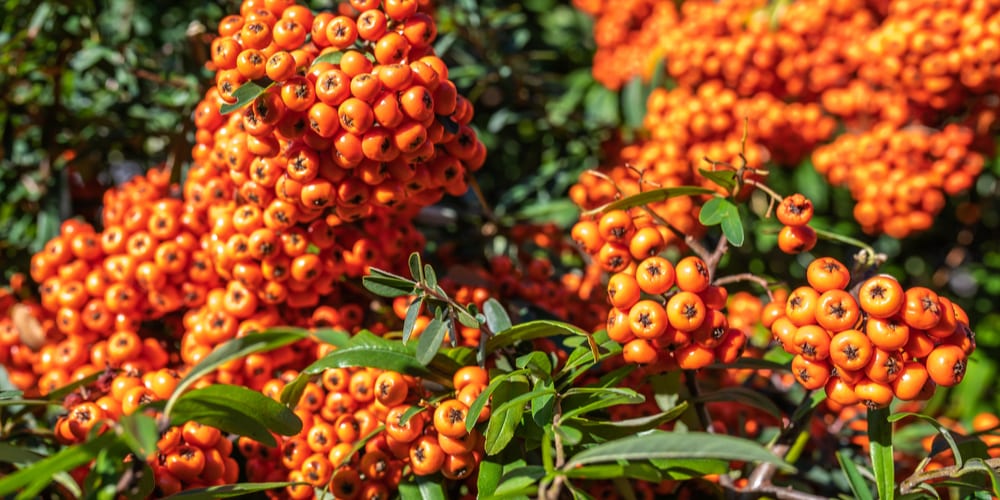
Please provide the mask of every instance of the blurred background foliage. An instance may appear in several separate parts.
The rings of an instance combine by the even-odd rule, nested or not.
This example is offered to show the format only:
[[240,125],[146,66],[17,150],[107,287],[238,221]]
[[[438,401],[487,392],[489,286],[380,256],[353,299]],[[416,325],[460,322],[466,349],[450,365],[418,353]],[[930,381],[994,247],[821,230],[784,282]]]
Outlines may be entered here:
[[[191,113],[212,78],[204,66],[212,33],[223,14],[239,9],[236,1],[141,2],[133,0],[0,0],[0,183],[0,253],[5,278],[26,268],[30,254],[56,233],[60,220],[76,215],[93,220],[105,189],[152,165],[166,163],[177,170],[190,161]],[[565,194],[583,170],[602,164],[604,150],[629,139],[643,115],[648,88],[636,81],[612,92],[592,78],[593,20],[566,0],[439,0],[434,2],[440,35],[436,47],[452,69],[451,77],[476,108],[475,128],[490,151],[487,162],[476,178],[490,209],[485,211],[474,194],[441,203],[452,214],[448,231],[475,238],[489,219],[503,227],[526,222],[552,222],[567,229],[579,214]],[[862,239],[890,257],[883,269],[910,285],[927,284],[958,300],[974,317],[979,347],[968,370],[972,381],[990,380],[996,375],[1000,358],[1000,239],[995,237],[1000,221],[996,204],[1000,164],[994,157],[971,192],[951,201],[931,230],[903,241],[865,236],[852,218],[853,200],[845,190],[831,188],[807,161],[796,168],[774,168],[768,182],[780,193],[803,192],[817,202],[818,226]],[[721,271],[765,274],[788,283],[799,283],[813,254],[849,259],[852,248],[822,242],[811,254],[791,257],[774,250],[778,223],[761,220],[762,204],[752,202],[744,213],[751,243],[728,254]],[[990,384],[968,383],[948,392],[940,391],[932,404],[953,417],[966,417],[984,409],[1000,409],[1000,395]],[[964,203],[974,203],[983,215],[973,226],[956,220],[954,208]],[[463,249],[482,258],[482,246],[463,239]],[[336,0],[306,2],[314,9],[329,9]]]

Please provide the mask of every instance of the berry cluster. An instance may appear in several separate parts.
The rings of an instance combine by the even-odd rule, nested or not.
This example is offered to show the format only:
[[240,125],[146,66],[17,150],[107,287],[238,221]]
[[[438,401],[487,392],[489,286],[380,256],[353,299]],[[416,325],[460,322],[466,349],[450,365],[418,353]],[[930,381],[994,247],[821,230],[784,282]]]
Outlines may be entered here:
[[[469,366],[458,370],[453,377],[455,396],[430,405],[426,400],[429,395],[419,379],[394,372],[367,368],[335,368],[324,371],[318,381],[307,385],[294,410],[304,423],[302,433],[281,440],[278,448],[269,448],[247,438],[240,438],[238,448],[247,461],[246,472],[251,481],[289,481],[299,483],[285,488],[285,497],[295,499],[313,498],[315,488],[328,487],[337,498],[384,498],[394,492],[405,474],[428,475],[440,472],[447,479],[461,481],[471,477],[476,470],[483,454],[481,433],[474,429],[471,433],[465,429],[469,408],[487,385],[488,377],[485,369]],[[287,371],[282,377],[272,379],[261,390],[277,400],[286,382],[296,373]],[[475,418],[477,422],[484,422],[491,415],[488,404]],[[353,450],[362,439],[368,439],[357,451]]]
[[[227,172],[238,189],[265,214],[271,214],[279,230],[323,219],[329,227],[383,213],[414,210],[437,201],[446,193],[456,195],[466,192],[466,173],[480,168],[485,158],[485,149],[468,124],[473,115],[472,107],[448,78],[448,67],[435,55],[431,44],[437,35],[435,22],[414,1],[380,2],[353,1],[340,16],[326,11],[316,15],[291,1],[261,3],[251,1],[243,2],[240,14],[227,16],[220,23],[211,49],[216,86],[208,91],[194,118],[199,131],[193,157]],[[262,89],[250,102],[240,101],[240,91],[245,85]],[[243,106],[238,112],[224,117],[223,106]]]
[[916,286],[905,289],[893,276],[882,274],[861,280],[851,289],[852,275],[845,265],[830,257],[820,257],[809,263],[806,275],[808,283],[791,291],[783,305],[777,303],[764,313],[765,324],[787,352],[794,355],[791,366],[796,380],[807,389],[825,388],[828,399],[845,406],[861,403],[873,408],[887,406],[895,397],[905,401],[929,398],[937,386],[949,387],[961,381],[964,376],[967,360],[975,348],[974,336],[969,327],[968,318],[962,308],[925,287]]
[[[810,0],[778,5],[758,0],[690,1],[676,7],[668,3],[633,0],[620,5],[609,2],[577,0],[574,5],[595,18],[594,35],[597,46],[593,68],[595,79],[614,90],[634,77],[649,81],[662,61],[672,89],[653,88],[646,106],[647,116],[637,144],[645,151],[628,159],[655,186],[701,183],[696,173],[704,158],[734,164],[741,147],[738,125],[747,120],[746,160],[750,167],[799,166],[811,154],[816,169],[834,185],[847,187],[859,205],[854,215],[868,233],[900,237],[926,230],[950,198],[967,192],[982,169],[983,154],[992,154],[997,127],[996,72],[989,69],[998,56],[1000,8],[988,2],[947,1],[881,2]],[[980,217],[974,206],[957,212],[962,222],[973,223]],[[734,107],[735,119],[719,111],[739,99],[756,103]],[[662,129],[665,108],[680,125]],[[604,160],[607,165],[616,165],[626,154],[624,149]],[[847,132],[820,148],[840,127]],[[705,138],[712,131],[730,133],[730,137]],[[614,174],[612,167],[604,172],[617,180],[625,176]],[[584,195],[573,197],[584,208]],[[601,199],[603,190],[590,196]]]

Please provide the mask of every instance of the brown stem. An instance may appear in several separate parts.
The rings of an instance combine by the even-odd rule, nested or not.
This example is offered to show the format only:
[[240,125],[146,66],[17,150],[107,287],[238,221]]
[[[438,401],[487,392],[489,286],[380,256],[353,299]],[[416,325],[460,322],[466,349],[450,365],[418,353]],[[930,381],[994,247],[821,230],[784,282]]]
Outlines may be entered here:
[[700,390],[696,378],[696,372],[693,370],[684,370],[684,374],[685,384],[691,399],[694,401],[694,408],[700,424],[705,431],[710,433],[714,433],[714,428],[711,417],[704,402],[696,401],[700,396]]
[[[956,465],[928,471],[916,472],[901,482],[900,489],[901,494],[906,494],[915,491],[920,484],[933,480],[953,477],[957,477],[959,471],[963,468]],[[987,466],[995,471],[1000,470],[1000,458],[991,458],[983,461]]]
[[714,277],[719,263],[721,259],[728,249],[728,240],[724,233],[722,234],[714,250],[705,261],[707,266],[708,266],[710,277]]
[[713,285],[718,286],[745,281],[749,281],[757,284],[765,290],[770,300],[773,301],[774,299],[772,290],[769,288],[770,284],[765,278],[749,273],[742,273],[738,274],[728,275],[717,279],[713,281]]
[[495,226],[501,226],[498,221],[494,212],[491,206],[486,199],[480,186],[474,175],[469,174],[467,177],[467,183],[472,190],[482,208],[485,217]]

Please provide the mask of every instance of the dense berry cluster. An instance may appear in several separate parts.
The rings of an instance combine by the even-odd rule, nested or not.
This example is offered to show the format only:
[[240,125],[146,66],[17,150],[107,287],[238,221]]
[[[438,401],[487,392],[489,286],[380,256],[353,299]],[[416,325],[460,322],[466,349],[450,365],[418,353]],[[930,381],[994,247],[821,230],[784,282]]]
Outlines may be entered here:
[[927,288],[918,286],[904,288],[893,276],[882,274],[854,281],[849,269],[832,257],[821,257],[812,261],[807,268],[808,283],[792,290],[784,303],[774,302],[764,312],[765,324],[788,353],[795,355],[790,365],[795,379],[807,389],[825,388],[827,397],[836,403],[846,406],[861,403],[873,408],[886,406],[895,398],[906,401],[928,399],[937,386],[949,387],[961,381],[964,376],[968,357],[976,346],[966,313],[951,301]]
[[[465,367],[453,376],[454,396],[431,405],[425,402],[430,395],[417,378],[393,372],[367,368],[338,368],[325,370],[318,381],[307,384],[294,410],[305,425],[297,436],[282,439],[277,448],[271,448],[245,437],[239,439],[238,448],[247,461],[246,471],[249,481],[286,481],[301,483],[285,488],[284,497],[294,499],[314,498],[314,488],[328,488],[336,498],[387,498],[394,492],[405,475],[410,473],[420,476],[440,473],[447,479],[461,481],[471,477],[476,470],[483,454],[483,439],[478,430],[466,431],[466,422],[470,407],[489,382],[486,371],[478,367]],[[277,399],[285,385],[285,380],[294,377],[296,373],[287,372],[268,382],[262,390],[267,395]],[[488,405],[474,418],[481,423],[490,416],[490,409]]]
[[[703,182],[696,173],[705,157],[734,164],[741,145],[738,126],[747,120],[746,158],[750,167],[798,166],[811,155],[813,164],[833,185],[847,187],[858,204],[855,217],[868,233],[899,237],[925,230],[950,198],[968,191],[982,168],[983,154],[992,154],[997,126],[996,72],[990,69],[1000,53],[997,40],[1000,8],[990,2],[946,1],[881,2],[808,0],[779,5],[758,0],[691,1],[676,7],[668,2],[631,1],[620,4],[580,0],[573,4],[595,18],[594,34],[597,45],[593,69],[595,79],[615,90],[634,77],[649,81],[662,61],[672,90],[653,89],[646,106],[647,116],[638,144],[645,151],[628,159],[653,182],[669,187],[675,177],[687,184]],[[958,213],[962,221],[973,222],[979,217],[973,209]],[[821,148],[841,126],[847,132]],[[619,163],[618,154],[606,159],[607,166]],[[663,129],[662,125],[672,121],[681,125]]]

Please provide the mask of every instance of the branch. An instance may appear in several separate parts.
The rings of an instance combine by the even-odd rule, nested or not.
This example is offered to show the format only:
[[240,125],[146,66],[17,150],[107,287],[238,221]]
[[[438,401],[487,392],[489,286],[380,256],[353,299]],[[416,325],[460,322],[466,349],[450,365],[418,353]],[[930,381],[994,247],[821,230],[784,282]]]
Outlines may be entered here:
[[700,390],[695,377],[696,372],[693,370],[684,370],[684,374],[685,384],[691,398],[694,402],[694,408],[702,428],[707,432],[714,433],[714,429],[711,417],[704,402],[696,401],[700,396]]
[[[917,489],[920,484],[933,480],[946,478],[957,477],[964,466],[953,465],[930,471],[919,472],[915,472],[900,483],[900,490],[901,494],[906,494],[912,492]],[[984,464],[995,471],[1000,470],[1000,458],[991,458],[984,460]]]
[[749,273],[739,273],[741,274],[728,275],[714,280],[712,284],[716,286],[722,286],[728,284],[744,281],[749,281],[757,284],[765,290],[770,300],[774,301],[773,293],[770,287],[770,283],[765,278]]

